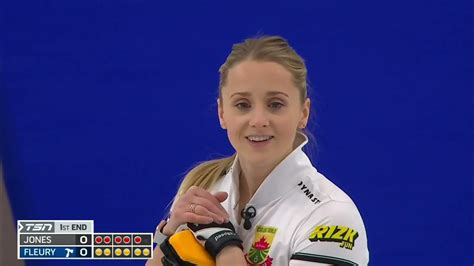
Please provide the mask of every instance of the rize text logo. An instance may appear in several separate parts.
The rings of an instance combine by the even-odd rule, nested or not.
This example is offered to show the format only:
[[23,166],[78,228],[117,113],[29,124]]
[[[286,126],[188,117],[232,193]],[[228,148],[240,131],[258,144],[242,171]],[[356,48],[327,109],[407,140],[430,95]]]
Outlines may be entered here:
[[331,242],[336,242],[340,243],[339,247],[348,249],[352,250],[355,244],[355,240],[357,239],[358,235],[357,231],[347,227],[335,225],[331,226],[323,225],[318,225],[312,232],[309,237],[309,240],[312,242],[320,241]]

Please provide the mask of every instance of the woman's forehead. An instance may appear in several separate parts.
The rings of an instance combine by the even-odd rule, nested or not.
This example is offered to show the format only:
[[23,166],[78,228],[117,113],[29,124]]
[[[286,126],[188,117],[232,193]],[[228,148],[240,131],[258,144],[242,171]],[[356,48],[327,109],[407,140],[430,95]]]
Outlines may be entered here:
[[290,72],[286,68],[279,64],[275,62],[267,61],[263,61],[247,60],[240,63],[229,69],[228,78],[241,79],[247,79],[264,78],[270,76],[279,79],[286,79],[291,80],[292,76]]
[[271,95],[280,94],[291,95],[297,93],[297,90],[293,82],[291,73],[278,63],[270,62],[244,61],[229,70],[226,84],[223,89],[223,93],[230,97],[236,93],[245,94],[248,96],[257,95]]

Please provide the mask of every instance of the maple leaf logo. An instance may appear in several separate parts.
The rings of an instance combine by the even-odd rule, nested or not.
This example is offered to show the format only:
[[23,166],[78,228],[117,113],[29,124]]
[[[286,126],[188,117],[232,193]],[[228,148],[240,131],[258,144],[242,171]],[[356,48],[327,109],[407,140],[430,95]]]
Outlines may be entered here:
[[255,242],[253,246],[255,249],[260,251],[268,249],[270,246],[268,242],[266,242],[266,238],[263,236],[262,236],[259,241]]

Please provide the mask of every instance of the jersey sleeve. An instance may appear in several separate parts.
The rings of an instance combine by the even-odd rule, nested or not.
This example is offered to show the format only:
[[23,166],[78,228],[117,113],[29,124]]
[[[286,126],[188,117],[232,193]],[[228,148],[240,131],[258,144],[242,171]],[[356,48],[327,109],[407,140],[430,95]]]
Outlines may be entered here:
[[355,205],[351,202],[340,202],[335,201],[327,203],[320,207],[313,213],[309,217],[295,233],[294,244],[291,253],[290,261],[289,265],[293,266],[302,265],[367,265],[369,260],[366,231],[361,217]]

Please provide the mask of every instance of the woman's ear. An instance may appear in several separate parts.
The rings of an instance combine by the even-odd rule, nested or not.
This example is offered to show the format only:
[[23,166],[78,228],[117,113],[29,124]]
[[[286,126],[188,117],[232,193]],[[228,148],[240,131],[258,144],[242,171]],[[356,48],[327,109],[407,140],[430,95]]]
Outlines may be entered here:
[[311,103],[309,98],[307,98],[303,104],[302,113],[302,117],[298,125],[299,130],[300,129],[304,129],[307,125],[309,119]]
[[218,109],[217,107],[218,112],[218,116],[221,128],[224,129],[226,129],[226,123],[225,125],[224,114],[223,108],[221,102],[221,101],[218,97],[217,101]]

